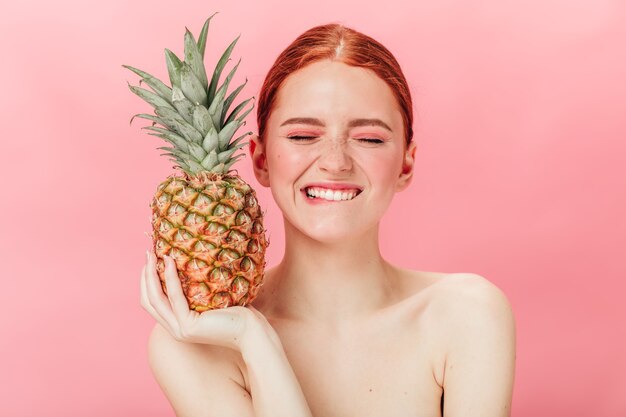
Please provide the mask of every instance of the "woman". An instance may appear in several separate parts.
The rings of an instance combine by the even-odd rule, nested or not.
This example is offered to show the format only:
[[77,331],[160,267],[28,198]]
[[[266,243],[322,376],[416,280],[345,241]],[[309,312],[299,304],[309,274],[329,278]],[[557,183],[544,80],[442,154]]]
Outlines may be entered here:
[[378,224],[396,192],[404,190],[410,183],[414,167],[415,143],[412,139],[412,102],[406,81],[392,53],[373,39],[337,23],[315,27],[301,35],[277,58],[262,87],[257,110],[259,135],[251,137],[250,148],[255,175],[261,185],[269,187],[284,216],[286,239],[285,256],[279,264],[265,271],[265,283],[252,305],[198,313],[189,310],[171,261],[167,267],[169,299],[162,293],[155,270],[154,254],[149,254],[142,278],[142,306],[159,321],[149,339],[149,360],[156,379],[179,416],[298,417],[390,416],[509,417],[515,366],[515,323],[506,295],[483,277],[469,273],[442,273],[404,269],[388,263],[379,253]]

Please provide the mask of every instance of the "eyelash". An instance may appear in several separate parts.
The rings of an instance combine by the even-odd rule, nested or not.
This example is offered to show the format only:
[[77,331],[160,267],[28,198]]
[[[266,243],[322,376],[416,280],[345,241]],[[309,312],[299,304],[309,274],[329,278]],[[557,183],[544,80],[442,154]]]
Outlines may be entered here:
[[[299,141],[304,140],[309,140],[313,138],[315,138],[315,136],[300,136],[296,135],[294,136],[287,136],[288,139],[291,139]],[[378,144],[379,143],[383,143],[384,141],[379,139],[361,138],[357,140],[359,140],[366,141],[364,142],[370,143],[374,143]]]

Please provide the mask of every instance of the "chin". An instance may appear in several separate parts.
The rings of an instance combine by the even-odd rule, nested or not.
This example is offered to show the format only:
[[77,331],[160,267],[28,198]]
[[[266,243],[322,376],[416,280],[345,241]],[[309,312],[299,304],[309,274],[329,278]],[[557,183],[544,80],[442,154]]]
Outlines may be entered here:
[[358,240],[362,241],[365,236],[374,225],[363,225],[357,228],[353,227],[338,228],[337,226],[329,222],[328,224],[322,225],[312,228],[311,225],[302,225],[297,228],[301,233],[316,241],[321,243],[332,244],[346,242],[353,240]]

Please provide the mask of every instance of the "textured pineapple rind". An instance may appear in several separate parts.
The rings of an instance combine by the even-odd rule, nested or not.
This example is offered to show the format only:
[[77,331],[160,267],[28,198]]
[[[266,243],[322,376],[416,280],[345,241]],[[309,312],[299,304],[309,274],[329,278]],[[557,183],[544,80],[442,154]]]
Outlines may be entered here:
[[232,305],[245,305],[253,301],[262,283],[265,264],[264,254],[269,242],[265,237],[262,220],[263,216],[259,208],[254,190],[236,175],[231,175],[231,167],[243,154],[233,155],[247,144],[243,139],[253,132],[247,132],[233,140],[235,134],[254,105],[244,110],[253,97],[238,104],[229,112],[230,107],[248,79],[227,96],[227,90],[239,64],[233,67],[220,85],[220,77],[239,38],[234,39],[222,54],[209,80],[204,63],[205,50],[209,23],[215,13],[205,21],[197,41],[187,28],[184,37],[184,60],[179,58],[166,47],[165,56],[171,87],[145,71],[126,65],[122,66],[137,74],[152,91],[129,84],[130,90],[154,108],[155,115],[143,113],[132,116],[152,121],[152,125],[142,128],[153,132],[147,134],[164,139],[170,146],[160,147],[182,172],[182,176],[173,175],[160,184],[151,204],[154,252],[157,256],[157,269],[163,290],[167,293],[164,277],[163,255],[167,254],[175,259],[183,290],[191,308],[200,311]]
[[154,252],[157,257],[157,269],[163,290],[167,294],[165,280],[163,254],[174,258],[184,293],[190,308],[198,312],[231,306],[245,306],[255,299],[263,283],[265,264],[265,251],[270,242],[266,240],[263,225],[263,214],[258,204],[255,191],[237,175],[206,172],[195,174],[171,175],[157,187],[157,191],[151,203]]

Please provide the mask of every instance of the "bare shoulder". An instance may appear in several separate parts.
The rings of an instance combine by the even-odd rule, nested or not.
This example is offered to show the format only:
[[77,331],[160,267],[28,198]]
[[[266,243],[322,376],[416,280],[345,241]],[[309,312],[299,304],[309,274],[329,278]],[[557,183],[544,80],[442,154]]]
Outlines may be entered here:
[[448,343],[454,342],[459,333],[453,330],[460,328],[469,329],[468,324],[472,324],[475,326],[490,327],[495,331],[505,331],[510,334],[515,332],[515,321],[510,301],[504,292],[487,278],[475,273],[452,273],[444,275],[432,286],[431,309],[432,317],[437,323],[442,332],[446,333]]
[[461,315],[468,319],[473,317],[486,319],[485,315],[496,314],[500,317],[512,318],[512,309],[507,296],[500,288],[483,276],[473,273],[453,273],[446,275],[439,280],[435,289],[436,293],[437,307],[442,309],[448,319],[454,319]]
[[515,369],[516,346],[515,321],[510,302],[504,292],[487,279],[477,274],[467,273],[449,274],[437,284],[437,296],[433,298],[433,317],[437,317],[442,352],[445,356],[443,375],[443,386],[445,393],[446,414],[472,416],[488,415],[509,416]]
[[453,273],[411,270],[402,268],[397,268],[401,277],[402,296],[399,305],[406,305],[410,311],[424,312],[422,322],[427,322],[449,334],[450,325],[455,323],[467,323],[468,320],[481,321],[495,320],[501,322],[505,326],[514,325],[513,313],[509,300],[502,290],[486,278],[476,273]]
[[149,365],[156,380],[178,416],[222,415],[227,416],[253,416],[251,397],[244,387],[244,379],[239,366],[238,352],[224,347],[182,342],[178,341],[157,322],[151,332],[148,343],[148,355]]
[[[475,339],[485,336],[489,333],[498,334],[508,339],[509,345],[515,342],[515,320],[511,305],[505,293],[493,283],[483,276],[473,273],[450,273],[420,272],[422,277],[428,277],[423,291],[415,293],[415,306],[422,306],[425,312],[423,323],[427,324],[436,343],[435,349],[440,359],[438,366],[441,370],[446,359],[453,350],[467,347],[467,338]],[[444,372],[440,372],[441,376],[438,381],[442,380]]]

